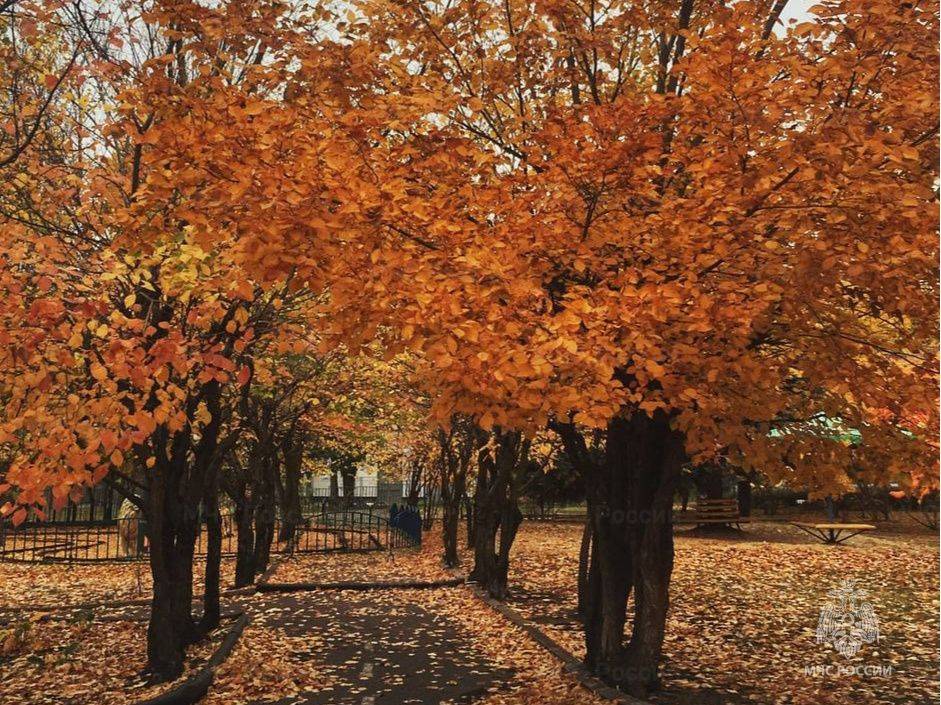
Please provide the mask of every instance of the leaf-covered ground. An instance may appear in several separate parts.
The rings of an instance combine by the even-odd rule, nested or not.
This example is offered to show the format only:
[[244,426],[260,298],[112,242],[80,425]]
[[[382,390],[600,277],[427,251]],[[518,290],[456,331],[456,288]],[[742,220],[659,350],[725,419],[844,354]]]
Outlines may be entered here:
[[[43,606],[54,608],[80,604],[141,599],[151,597],[152,581],[149,565],[146,561],[66,564],[62,563],[33,564],[29,563],[0,562],[0,613],[6,607]],[[224,588],[233,586],[235,565],[233,559],[224,559],[222,563],[222,584]],[[194,567],[194,592],[202,593],[204,561],[196,560]]]
[[[651,698],[657,705],[800,705],[937,703],[938,540],[926,531],[899,526],[857,538],[841,547],[823,546],[784,524],[757,522],[743,531],[706,535],[678,533],[671,609],[665,646],[664,691]],[[427,590],[321,591],[227,597],[227,607],[248,609],[253,618],[205,701],[211,705],[279,702],[312,705],[360,705],[369,697],[375,705],[433,705],[454,701],[501,705],[569,705],[598,702],[561,669],[559,662],[463,587]],[[143,698],[146,688],[137,675],[143,665],[146,607],[95,611],[97,621],[74,617],[31,624],[26,650],[0,664],[0,692],[4,703],[55,704],[97,702],[117,705]],[[583,653],[574,590],[581,526],[525,522],[511,562],[511,604],[575,654]],[[431,532],[420,550],[358,554],[298,555],[282,564],[271,579],[276,582],[439,579],[453,575],[440,566],[440,534]],[[135,566],[18,566],[0,565],[5,577],[17,571],[15,584],[0,580],[0,595],[11,595],[10,603],[80,602],[103,597],[107,581],[111,597],[134,597],[122,589]],[[814,639],[817,621],[828,591],[845,579],[857,579],[880,620],[881,639],[848,661]],[[892,667],[889,675],[807,675],[804,668],[841,664]],[[206,656],[206,645],[192,651],[194,664]],[[471,567],[465,549],[462,570]]]
[[602,705],[603,701],[583,690],[571,675],[563,673],[557,661],[463,586],[428,590],[332,591],[256,595],[240,600],[251,612],[254,619],[230,659],[222,666],[204,703],[208,705],[279,702],[309,705],[360,705],[369,701],[378,705],[435,705],[457,702],[491,705]]
[[[825,705],[938,702],[938,540],[926,532],[901,525],[858,537],[839,547],[822,545],[785,524],[755,523],[740,533],[729,532],[712,536],[677,534],[671,608],[667,628],[664,675],[667,689],[653,700],[673,704],[759,703]],[[511,562],[512,604],[574,653],[583,655],[583,645],[576,617],[575,579],[582,528],[576,524],[523,524]],[[827,592],[845,579],[856,579],[879,617],[881,639],[875,644],[864,646],[854,659],[844,659],[829,646],[816,643],[815,632],[821,608],[828,602]],[[805,667],[836,665],[892,666],[891,675],[805,675]]]
[[[325,583],[350,581],[363,582],[398,581],[427,581],[444,580],[454,577],[454,573],[444,568],[441,561],[443,551],[440,531],[425,532],[421,546],[417,548],[347,554],[325,553],[298,553],[281,563],[270,577],[270,583]],[[462,541],[460,545],[463,565],[467,565],[469,554]]]
[[186,670],[174,684],[149,685],[141,675],[145,662],[146,623],[138,621],[98,621],[82,617],[65,621],[26,621],[21,634],[21,641],[14,651],[7,640],[7,653],[0,655],[0,700],[6,705],[123,705],[158,695],[192,674],[203,665],[220,642],[231,623],[226,621],[205,640],[190,648],[187,655]]

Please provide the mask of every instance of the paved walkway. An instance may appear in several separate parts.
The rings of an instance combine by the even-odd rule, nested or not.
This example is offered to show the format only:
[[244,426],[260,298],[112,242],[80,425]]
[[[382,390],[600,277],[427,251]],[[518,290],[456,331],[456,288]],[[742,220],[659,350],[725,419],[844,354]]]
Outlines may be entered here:
[[428,611],[421,603],[422,591],[398,591],[393,601],[384,600],[381,592],[320,591],[256,596],[250,600],[254,624],[282,631],[288,636],[317,635],[319,644],[308,656],[324,663],[335,686],[301,693],[278,701],[282,705],[437,705],[442,702],[469,703],[511,679],[512,673],[482,661],[470,642],[447,619]]
[[[238,701],[250,705],[275,702],[281,705],[409,705],[470,704],[490,691],[498,690],[513,679],[513,672],[485,661],[469,638],[447,617],[429,610],[426,590],[398,589],[394,590],[352,591],[323,590],[287,593],[261,593],[245,596],[229,596],[223,599],[223,613],[230,616],[244,609],[251,615],[251,626],[240,639],[251,648],[251,627],[261,627],[276,633],[280,632],[303,645],[305,636],[310,635],[310,648],[293,652],[292,658],[300,661],[315,660],[317,673],[325,676],[331,685],[299,683],[298,694],[278,699],[283,693],[271,692],[256,700]],[[97,620],[147,620],[150,606],[133,605],[96,611]],[[79,611],[58,614],[65,620]],[[258,656],[265,658],[261,644]],[[202,606],[194,602],[194,613]]]

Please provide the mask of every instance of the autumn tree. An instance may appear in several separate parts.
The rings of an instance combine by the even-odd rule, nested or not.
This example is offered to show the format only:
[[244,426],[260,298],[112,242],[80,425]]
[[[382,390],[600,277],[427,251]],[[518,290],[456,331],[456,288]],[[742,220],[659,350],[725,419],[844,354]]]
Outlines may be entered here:
[[[936,6],[876,0],[820,3],[807,23],[775,32],[783,3],[650,2],[638,3],[403,2],[359,4],[361,51],[376,59],[372,80],[387,87],[384,121],[367,108],[357,116],[359,129],[373,134],[375,147],[362,157],[383,178],[364,182],[363,193],[375,194],[371,230],[358,230],[342,267],[370,275],[338,279],[331,288],[339,322],[387,322],[424,361],[438,418],[465,413],[482,426],[534,431],[551,423],[586,480],[593,535],[585,624],[588,665],[636,694],[656,687],[672,566],[671,504],[681,466],[717,459],[828,495],[849,486],[847,470],[926,487],[937,483],[929,439],[935,436],[937,96]],[[853,449],[826,430],[834,422],[862,433],[863,442]],[[590,429],[602,429],[605,453],[598,461],[585,452]]]
[[[177,674],[192,627],[184,569],[194,528],[193,512],[213,475],[224,402],[261,332],[246,316],[283,287],[323,292],[324,338],[357,349],[375,343],[392,355],[408,350],[439,435],[447,560],[456,561],[456,527],[467,475],[492,430],[529,437],[551,426],[586,482],[592,550],[583,599],[587,662],[597,673],[639,695],[657,686],[672,568],[671,498],[682,464],[724,461],[827,496],[859,482],[896,480],[918,491],[935,486],[937,237],[937,6],[884,0],[824,0],[805,24],[775,30],[784,2],[687,0],[628,3],[356,1],[340,19],[321,6],[290,16],[281,4],[164,0],[135,17],[135,32],[78,29],[70,42],[88,42],[96,108],[77,112],[96,137],[93,148],[79,130],[42,142],[69,149],[21,151],[41,160],[3,185],[2,357],[3,437],[13,459],[4,479],[20,505],[38,505],[46,487],[63,503],[71,489],[119,474],[127,455],[147,470],[155,584],[150,665],[165,678]],[[845,444],[834,426],[859,432],[860,443]],[[72,54],[67,50],[49,62],[58,77]],[[180,555],[164,557],[161,546],[182,547]]]
[[[191,616],[193,551],[202,503],[212,500],[223,447],[220,440],[231,388],[243,385],[244,360],[277,333],[275,311],[288,293],[298,290],[298,261],[290,271],[243,267],[258,260],[258,251],[238,233],[249,224],[237,217],[217,218],[209,208],[199,209],[191,194],[231,188],[232,172],[207,169],[191,153],[203,151],[208,130],[231,128],[216,138],[214,157],[239,140],[258,145],[265,127],[251,122],[272,83],[279,84],[283,8],[270,4],[223,4],[210,9],[188,2],[170,2],[98,12],[76,3],[50,16],[84,58],[52,95],[39,124],[50,128],[34,137],[10,167],[17,169],[0,194],[5,216],[2,260],[3,312],[3,440],[13,457],[0,489],[13,493],[4,510],[19,522],[29,506],[43,507],[47,487],[58,506],[80,488],[108,479],[140,505],[146,518],[154,592],[148,636],[148,667],[157,679],[173,678],[181,672],[184,649],[201,631]],[[270,51],[271,65],[261,65]]]

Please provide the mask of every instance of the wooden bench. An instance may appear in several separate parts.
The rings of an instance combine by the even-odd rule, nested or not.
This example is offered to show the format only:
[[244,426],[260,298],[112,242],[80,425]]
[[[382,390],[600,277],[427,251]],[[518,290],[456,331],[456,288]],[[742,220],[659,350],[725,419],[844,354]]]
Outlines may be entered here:
[[859,534],[876,529],[875,525],[865,524],[833,523],[792,522],[790,524],[798,528],[826,544],[840,544]]
[[681,515],[674,520],[674,524],[693,524],[697,526],[716,525],[734,525],[739,529],[741,524],[749,522],[750,517],[741,517],[737,500],[733,498],[727,499],[710,499],[702,498],[697,500],[695,512],[690,516],[686,517]]

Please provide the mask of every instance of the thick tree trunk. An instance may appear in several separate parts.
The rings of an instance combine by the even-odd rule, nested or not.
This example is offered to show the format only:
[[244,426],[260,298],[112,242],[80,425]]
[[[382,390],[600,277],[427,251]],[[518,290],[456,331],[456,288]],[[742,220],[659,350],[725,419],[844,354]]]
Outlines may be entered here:
[[433,526],[439,510],[439,485],[435,482],[426,484],[426,490],[424,500],[422,507],[422,525],[423,531],[427,532],[431,530]]
[[275,492],[279,470],[279,465],[271,453],[266,452],[261,464],[256,491],[258,499],[255,510],[254,556],[253,567],[256,575],[267,569],[270,561],[270,550],[273,542],[276,514]]
[[445,565],[452,568],[457,566],[459,562],[458,549],[458,535],[461,507],[461,500],[465,492],[466,474],[464,468],[453,472],[447,472],[443,475],[441,485],[442,515],[442,528],[444,548],[443,560]]
[[652,427],[641,431],[641,437],[636,439],[639,444],[648,443],[648,454],[638,468],[635,499],[636,505],[649,508],[649,520],[640,522],[631,536],[634,571],[633,579],[635,596],[634,622],[630,641],[627,647],[626,658],[628,669],[624,683],[629,692],[644,694],[659,687],[659,670],[669,602],[669,590],[674,561],[674,549],[672,525],[672,508],[675,486],[684,457],[683,443],[679,435],[669,429],[668,421],[664,419],[664,425],[657,427],[655,418]]
[[499,528],[499,508],[494,512],[495,499],[491,496],[496,479],[493,472],[492,462],[479,462],[473,507],[475,528],[474,540],[472,544],[474,552],[474,566],[469,576],[472,581],[487,587],[495,571],[497,559],[494,548]]
[[346,507],[352,505],[355,495],[356,467],[348,470],[341,470],[342,483],[343,489],[343,503]]
[[713,464],[709,464],[698,467],[694,472],[694,481],[696,485],[698,493],[701,498],[714,499],[721,499],[723,494],[723,474],[720,466]]
[[199,403],[205,402],[211,417],[196,441],[189,426],[170,435],[165,427],[158,427],[148,440],[156,466],[146,476],[148,485],[145,506],[153,588],[147,640],[147,669],[155,681],[172,680],[182,673],[185,648],[199,637],[199,631],[192,617],[193,579],[193,557],[200,526],[198,509],[215,483],[216,456],[221,418],[221,387],[214,380],[201,388],[201,395],[192,395],[187,402],[187,415],[192,418]]
[[438,437],[440,451],[438,472],[440,493],[443,514],[442,527],[444,546],[443,563],[449,567],[456,567],[459,561],[458,550],[458,532],[462,501],[466,494],[468,470],[479,447],[482,434],[480,430],[473,422],[466,418],[454,417],[454,425],[448,432],[439,428]]
[[171,680],[182,674],[185,648],[194,641],[197,632],[191,611],[192,595],[193,557],[198,527],[198,519],[193,499],[180,493],[179,468],[166,467],[153,474],[148,494],[147,533],[150,546],[150,561],[153,584],[153,592],[147,642],[147,669],[155,682]]
[[417,463],[414,464],[410,473],[407,495],[406,498],[407,506],[412,507],[417,507],[420,497],[425,464]]
[[264,504],[256,508],[255,531],[255,540],[253,566],[255,575],[251,576],[253,582],[256,575],[267,569],[270,561],[270,553],[274,535],[274,512],[271,507]]
[[510,563],[510,554],[519,528],[523,519],[523,515],[515,501],[505,505],[501,519],[499,543],[494,567],[487,585],[488,592],[492,597],[502,600],[506,598],[508,589],[508,575]]
[[[672,505],[675,486],[684,457],[682,436],[670,428],[669,418],[659,411],[651,418],[641,413],[613,420],[608,426],[604,462],[590,463],[583,441],[571,426],[562,434],[568,453],[585,470],[591,527],[590,558],[582,607],[587,663],[597,675],[639,697],[657,687],[673,560]],[[634,592],[634,609],[629,642],[624,645],[628,598]]]
[[528,450],[520,432],[503,432],[498,429],[494,431],[495,445],[482,450],[479,456],[477,484],[474,498],[475,528],[474,557],[475,563],[470,578],[484,586],[492,597],[502,599],[506,598],[509,557],[522,517],[518,504],[518,466]]

